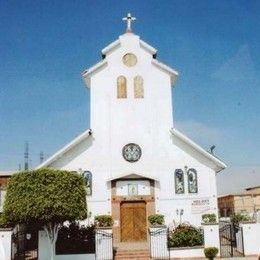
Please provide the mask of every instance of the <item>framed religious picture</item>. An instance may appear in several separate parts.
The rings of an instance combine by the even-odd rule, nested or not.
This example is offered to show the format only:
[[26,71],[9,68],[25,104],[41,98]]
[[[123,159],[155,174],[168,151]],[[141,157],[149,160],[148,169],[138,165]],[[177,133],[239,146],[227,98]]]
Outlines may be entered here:
[[87,196],[91,196],[92,194],[92,173],[89,171],[85,171],[82,173],[82,177],[83,175],[86,190]]
[[134,196],[138,195],[138,184],[134,184],[130,183],[132,184],[128,184],[128,196]]

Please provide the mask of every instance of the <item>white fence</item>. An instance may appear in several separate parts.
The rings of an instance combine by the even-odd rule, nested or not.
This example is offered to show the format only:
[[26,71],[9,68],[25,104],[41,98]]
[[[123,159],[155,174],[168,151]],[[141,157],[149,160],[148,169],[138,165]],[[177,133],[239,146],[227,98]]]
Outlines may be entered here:
[[187,258],[200,257],[204,257],[204,247],[215,247],[220,248],[219,233],[219,224],[211,224],[209,225],[207,224],[203,226],[204,242],[203,246],[192,247],[186,248],[168,248],[167,242],[168,240],[168,236],[167,227],[150,228],[150,246],[151,258],[157,259],[160,258],[170,259],[171,258]]
[[12,229],[0,229],[0,259],[3,260],[11,260],[12,246]]
[[96,229],[95,241],[96,249],[96,259],[99,260],[112,260],[113,258],[113,242],[112,229],[110,228],[103,229],[99,228],[101,229]]

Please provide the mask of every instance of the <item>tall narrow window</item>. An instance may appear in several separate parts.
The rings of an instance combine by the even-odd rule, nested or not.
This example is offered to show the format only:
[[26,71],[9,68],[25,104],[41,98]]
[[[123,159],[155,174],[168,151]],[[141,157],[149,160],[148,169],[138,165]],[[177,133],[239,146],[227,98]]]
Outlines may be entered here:
[[192,168],[188,170],[188,192],[191,193],[197,193],[198,191],[197,176],[197,171],[194,169]]
[[125,77],[123,76],[119,76],[117,79],[117,98],[127,98],[127,81]]
[[184,192],[184,172],[180,169],[176,169],[175,172],[175,193],[178,194],[183,194]]
[[144,98],[144,94],[143,79],[141,76],[135,76],[134,79],[134,97],[137,98]]
[[86,191],[86,195],[91,196],[92,194],[92,173],[89,171],[85,171],[82,173],[82,177],[83,175]]

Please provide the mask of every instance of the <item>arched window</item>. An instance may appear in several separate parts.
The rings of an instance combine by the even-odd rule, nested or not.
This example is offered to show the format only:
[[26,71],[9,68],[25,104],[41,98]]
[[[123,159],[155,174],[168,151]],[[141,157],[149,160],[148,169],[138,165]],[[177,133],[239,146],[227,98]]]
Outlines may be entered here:
[[188,170],[188,192],[191,193],[197,193],[198,191],[197,176],[197,171],[194,169],[192,168]]
[[175,172],[175,193],[178,194],[183,194],[185,190],[184,189],[184,172],[180,169],[176,169]]
[[125,77],[123,76],[119,76],[117,79],[117,98],[127,98],[127,81]]
[[143,79],[141,76],[135,76],[134,79],[134,97],[137,98],[144,98],[144,94]]
[[86,190],[86,194],[89,196],[92,195],[92,173],[89,171],[85,171],[82,173],[82,177],[83,175]]

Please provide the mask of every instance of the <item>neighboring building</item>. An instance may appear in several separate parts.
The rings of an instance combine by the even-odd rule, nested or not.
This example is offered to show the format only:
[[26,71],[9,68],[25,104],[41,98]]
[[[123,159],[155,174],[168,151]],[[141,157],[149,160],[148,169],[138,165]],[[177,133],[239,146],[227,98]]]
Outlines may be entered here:
[[148,216],[157,213],[165,215],[166,224],[183,220],[197,226],[201,225],[201,215],[205,213],[217,213],[216,173],[224,169],[226,165],[210,153],[203,149],[181,133],[173,125],[173,112],[172,91],[176,81],[178,73],[156,59],[157,50],[142,40],[130,30],[131,18],[130,16],[127,32],[102,50],[102,60],[92,67],[82,73],[87,86],[90,90],[90,123],[91,129],[87,130],[36,168],[47,167],[77,171],[83,175],[86,181],[88,197],[87,202],[93,217],[99,214],[111,214],[114,220],[113,235],[115,242],[124,241],[142,241],[147,240]]
[[6,191],[7,186],[8,182],[8,181],[14,172],[15,171],[0,171],[0,214],[3,210],[3,207]]
[[228,217],[234,213],[239,213],[246,214],[250,216],[251,216],[255,213],[260,212],[260,186],[256,187],[254,187],[245,189],[245,192],[241,193],[233,194],[218,197],[218,204],[220,217]]

